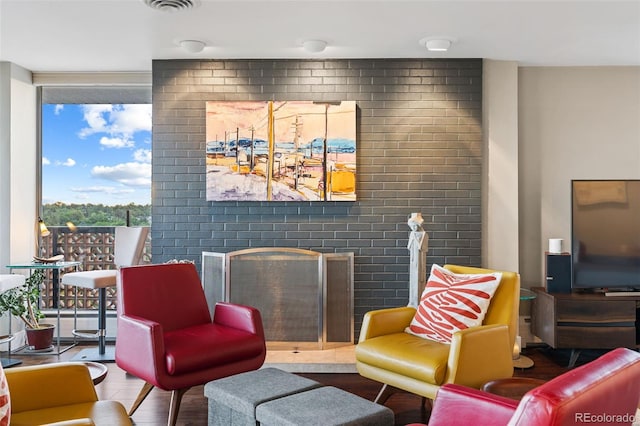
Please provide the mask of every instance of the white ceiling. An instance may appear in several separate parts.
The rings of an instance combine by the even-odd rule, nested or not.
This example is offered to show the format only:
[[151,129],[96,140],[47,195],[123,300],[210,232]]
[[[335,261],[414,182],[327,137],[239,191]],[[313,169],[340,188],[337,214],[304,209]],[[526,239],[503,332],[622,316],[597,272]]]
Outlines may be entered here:
[[[354,0],[350,1],[201,0],[194,9],[172,13],[151,9],[140,0],[0,0],[0,61],[9,61],[33,71],[47,72],[150,71],[153,59],[204,58],[479,58],[515,61],[524,66],[561,66],[640,65],[640,0],[558,1],[547,0],[457,1]],[[448,53],[428,52],[418,41],[431,35],[456,39]],[[209,45],[201,53],[189,54],[179,49],[178,42],[184,39],[200,39]],[[305,39],[322,39],[328,42],[327,50],[317,54],[308,53],[300,46]]]

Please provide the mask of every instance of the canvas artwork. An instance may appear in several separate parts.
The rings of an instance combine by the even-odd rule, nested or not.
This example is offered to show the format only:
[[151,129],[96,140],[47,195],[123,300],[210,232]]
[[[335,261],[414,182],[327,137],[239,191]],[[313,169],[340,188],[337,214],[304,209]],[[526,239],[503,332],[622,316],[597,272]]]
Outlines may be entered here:
[[206,200],[211,201],[356,201],[356,106],[354,101],[328,102],[296,101],[269,101],[217,102],[211,101],[206,103]]

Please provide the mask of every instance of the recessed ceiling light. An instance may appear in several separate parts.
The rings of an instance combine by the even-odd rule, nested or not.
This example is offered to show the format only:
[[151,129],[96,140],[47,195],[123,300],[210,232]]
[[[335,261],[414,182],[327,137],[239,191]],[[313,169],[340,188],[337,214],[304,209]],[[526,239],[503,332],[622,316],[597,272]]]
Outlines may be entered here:
[[187,52],[190,53],[198,53],[202,51],[206,45],[205,43],[199,40],[183,40],[179,42],[181,48]]
[[419,44],[426,47],[428,51],[439,52],[444,52],[448,51],[454,41],[454,40],[450,38],[436,37],[425,38],[420,40]]
[[327,45],[327,42],[322,40],[307,40],[303,42],[303,47],[307,52],[314,53],[318,53],[324,51]]

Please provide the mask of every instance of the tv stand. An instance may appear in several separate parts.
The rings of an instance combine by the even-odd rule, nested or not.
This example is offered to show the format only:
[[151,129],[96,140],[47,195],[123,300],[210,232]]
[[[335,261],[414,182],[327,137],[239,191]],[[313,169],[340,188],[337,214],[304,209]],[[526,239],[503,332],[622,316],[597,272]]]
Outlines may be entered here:
[[531,289],[537,294],[532,304],[532,333],[540,338],[543,342],[556,349],[573,349],[569,367],[573,367],[580,349],[612,349],[618,347],[637,349],[640,338],[640,314],[637,306],[640,301],[640,293],[616,297],[608,297],[603,293],[594,293],[550,294],[542,287],[535,287]]
[[606,291],[608,292],[604,292],[605,296],[610,297],[625,297],[629,296],[634,297],[640,297],[640,292],[636,291]]

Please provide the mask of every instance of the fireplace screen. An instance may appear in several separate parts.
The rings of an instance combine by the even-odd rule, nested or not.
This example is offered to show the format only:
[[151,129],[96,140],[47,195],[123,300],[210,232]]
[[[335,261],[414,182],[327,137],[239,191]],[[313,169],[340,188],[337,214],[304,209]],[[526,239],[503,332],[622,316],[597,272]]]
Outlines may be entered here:
[[262,248],[236,251],[227,254],[203,252],[203,283],[211,307],[219,300],[257,307],[261,313],[268,345],[273,348],[312,349],[324,348],[333,343],[351,344],[353,340],[353,253],[323,254],[308,250],[279,248]]

